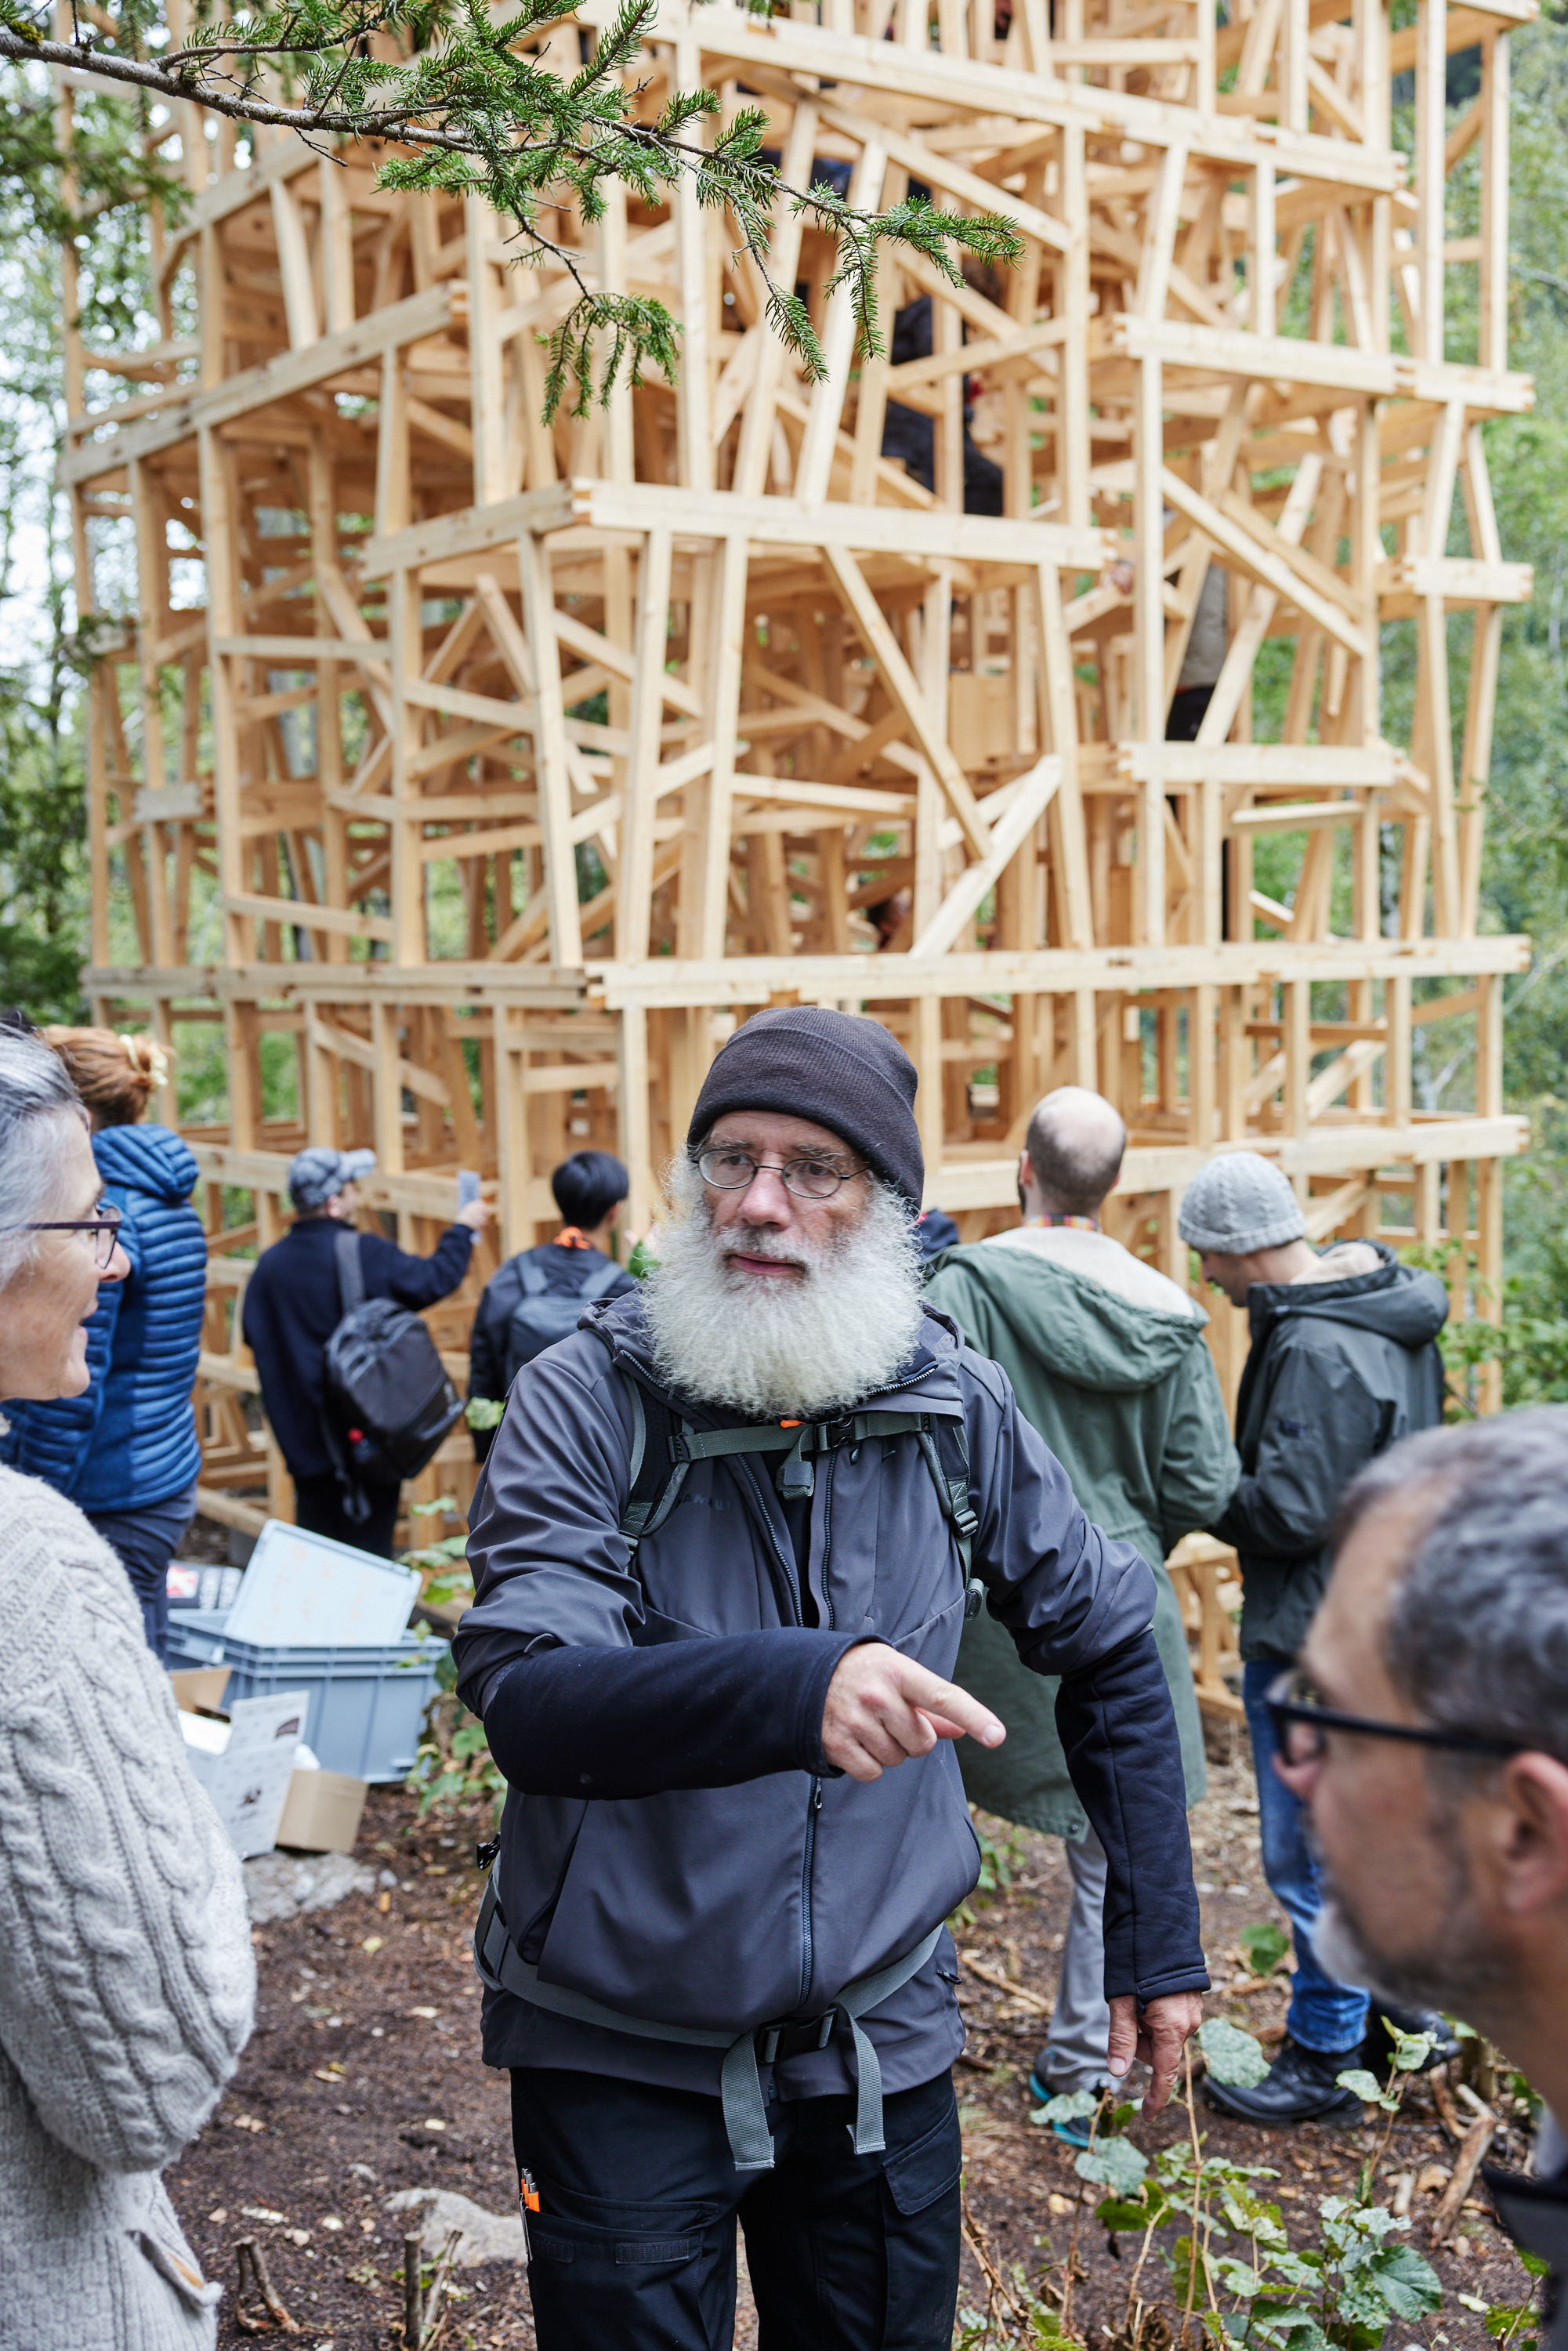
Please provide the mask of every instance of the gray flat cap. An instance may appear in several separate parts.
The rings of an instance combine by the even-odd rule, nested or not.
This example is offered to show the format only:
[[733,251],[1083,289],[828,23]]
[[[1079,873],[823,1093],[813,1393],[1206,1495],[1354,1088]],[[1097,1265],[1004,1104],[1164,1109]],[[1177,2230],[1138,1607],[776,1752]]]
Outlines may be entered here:
[[298,1154],[290,1164],[287,1187],[296,1208],[303,1212],[319,1208],[348,1186],[373,1171],[377,1164],[375,1153],[364,1149],[342,1152],[328,1146],[310,1146]]
[[1249,1151],[1222,1154],[1202,1167],[1184,1194],[1179,1215],[1179,1234],[1189,1246],[1200,1251],[1243,1255],[1306,1237],[1305,1217],[1288,1179],[1275,1163]]

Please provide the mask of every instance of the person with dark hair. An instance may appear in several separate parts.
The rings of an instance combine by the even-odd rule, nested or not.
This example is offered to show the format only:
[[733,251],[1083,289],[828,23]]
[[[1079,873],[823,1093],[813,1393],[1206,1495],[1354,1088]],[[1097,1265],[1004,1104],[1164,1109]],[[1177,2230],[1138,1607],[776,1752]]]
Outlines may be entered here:
[[1322,1965],[1402,2006],[1451,2012],[1496,2044],[1545,2103],[1530,2176],[1488,2165],[1481,2175],[1501,2222],[1519,2245],[1551,2264],[1542,2336],[1553,2351],[1568,2351],[1568,2156],[1560,2125],[1568,2118],[1568,2039],[1562,2027],[1568,1984],[1568,1409],[1548,1405],[1409,1437],[1371,1463],[1346,1490],[1334,1525],[1334,1566],[1296,1671],[1284,1669],[1269,1690],[1281,1780],[1309,1813],[1323,1871],[1323,1902],[1312,1936]]
[[[346,1310],[337,1263],[337,1235],[356,1222],[360,1181],[376,1168],[374,1153],[315,1144],[295,1155],[287,1180],[297,1218],[285,1237],[261,1254],[249,1277],[242,1310],[244,1336],[255,1355],[265,1410],[295,1482],[297,1522],[301,1528],[380,1556],[391,1557],[402,1491],[397,1484],[371,1486],[369,1518],[357,1521],[348,1514],[349,1490],[332,1458],[326,1433],[324,1396],[327,1344]],[[415,1312],[446,1297],[460,1286],[468,1270],[474,1240],[494,1213],[480,1198],[460,1208],[428,1259],[404,1251],[377,1231],[357,1235],[365,1299],[390,1299]]]
[[[1007,1374],[1022,1411],[1066,1469],[1080,1506],[1109,1535],[1135,1545],[1155,1575],[1153,1627],[1178,1727],[1186,1802],[1196,1803],[1207,1787],[1201,1727],[1179,1603],[1163,1560],[1183,1535],[1206,1524],[1225,1503],[1239,1473],[1217,1371],[1203,1335],[1207,1319],[1184,1291],[1101,1229],[1104,1204],[1117,1179],[1127,1137],[1120,1114],[1102,1095],[1069,1085],[1049,1093],[1033,1111],[1018,1173],[1022,1224],[937,1259],[925,1297]],[[1054,2011],[1030,2085],[1038,2097],[1105,2087],[1111,2013],[1103,1992],[1107,1856],[1074,1790],[1055,1716],[1056,1681],[1020,1669],[1017,1650],[1000,1625],[983,1613],[966,1625],[955,1678],[1007,1723],[1007,1744],[992,1752],[967,1741],[958,1753],[969,1798],[1005,1819],[1063,1838],[1073,1889]],[[1087,2146],[1086,2129],[1062,2122],[1058,2135]]]
[[194,1155],[181,1136],[159,1123],[143,1123],[150,1101],[168,1080],[167,1057],[154,1039],[89,1028],[48,1028],[40,1038],[58,1054],[89,1114],[94,1156],[109,1202],[120,1216],[120,1244],[131,1268],[124,1281],[104,1289],[87,1332],[89,1384],[82,1394],[16,1405],[0,1452],[6,1465],[45,1480],[75,1502],[120,1559],[139,1601],[149,1646],[166,1663],[168,1566],[194,1515],[201,1456],[192,1401],[205,1304],[207,1239],[190,1198],[199,1174]]
[[[488,1281],[475,1317],[470,1351],[469,1399],[503,1403],[521,1365],[570,1332],[580,1316],[595,1300],[618,1298],[636,1284],[611,1256],[613,1233],[629,1190],[628,1170],[617,1157],[604,1151],[586,1149],[574,1153],[553,1171],[550,1186],[564,1224],[551,1241],[515,1255]],[[476,1427],[472,1431],[477,1458],[486,1459],[494,1437],[494,1428]]]
[[1111,1857],[1104,1980],[1113,2008],[1110,2072],[1151,2061],[1150,2114],[1165,2104],[1206,1985],[1170,1698],[1152,1635],[1155,1584],[1144,1558],[1092,1525],[998,1369],[925,1307],[911,1228],[925,1187],[913,1063],[881,1023],[820,1006],[758,1010],[717,1053],[695,1102],[653,1272],[522,1367],[473,1500],[469,1548],[477,1594],[453,1643],[460,1698],[478,1715],[509,1791],[476,1937],[486,2063],[508,2069],[539,2351],[729,2351],[740,2223],[765,2341],[860,2351],[949,2351],[958,2282],[962,2146],[950,2069],[964,2043],[948,1916],[976,1882],[979,1856],[951,1742],[999,1743],[1003,1726],[950,1679],[967,1605],[988,1604],[1032,1670],[1054,1675],[1071,1772]]
[[1366,2041],[1366,2061],[1380,2073],[1391,2048],[1385,2022],[1402,2031],[1433,2030],[1445,2056],[1454,2051],[1440,2018],[1371,2010],[1361,1978],[1336,1978],[1324,1964],[1316,1930],[1320,1878],[1302,1807],[1272,1769],[1275,1749],[1268,1688],[1297,1655],[1327,1582],[1330,1531],[1343,1493],[1368,1461],[1399,1439],[1441,1420],[1445,1375],[1437,1340],[1448,1315],[1448,1293],[1435,1274],[1400,1263],[1385,1243],[1350,1238],[1318,1253],[1308,1242],[1303,1207],[1280,1165],[1258,1154],[1236,1150],[1213,1156],[1188,1185],[1179,1212],[1180,1235],[1199,1256],[1202,1276],[1248,1312],[1251,1343],[1237,1400],[1236,1426],[1242,1476],[1210,1532],[1237,1550],[1244,1593],[1240,1629],[1244,1700],[1257,1772],[1263,1875],[1294,1929],[1296,1962],[1283,2043],[1266,2077],[1249,2087],[1205,2080],[1204,2095],[1221,2111],[1252,2123],[1283,2125],[1356,2114],[1359,2101],[1338,2082]]

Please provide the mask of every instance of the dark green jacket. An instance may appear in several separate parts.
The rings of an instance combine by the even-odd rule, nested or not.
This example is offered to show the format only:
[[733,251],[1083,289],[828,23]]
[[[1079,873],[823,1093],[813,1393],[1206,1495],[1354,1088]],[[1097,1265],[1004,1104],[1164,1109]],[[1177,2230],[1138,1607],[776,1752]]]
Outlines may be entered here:
[[[1178,1720],[1187,1802],[1196,1802],[1207,1785],[1201,1729],[1179,1606],[1163,1560],[1178,1541],[1218,1514],[1235,1482],[1238,1468],[1218,1380],[1202,1333],[1207,1318],[1197,1308],[1187,1316],[1155,1311],[1023,1249],[979,1244],[951,1250],[936,1260],[926,1297],[957,1322],[974,1348],[998,1361],[1009,1375],[1022,1412],[1061,1461],[1085,1513],[1110,1536],[1134,1542],[1154,1570],[1158,1593],[1154,1627]],[[1006,1722],[1009,1739],[994,1754],[963,1740],[957,1751],[970,1801],[1025,1826],[1077,1838],[1087,1823],[1072,1790],[1055,1722],[1055,1682],[1020,1670],[1010,1637],[983,1612],[966,1626],[956,1677]]]
[[1230,1502],[1211,1531],[1238,1550],[1245,1590],[1240,1644],[1244,1659],[1291,1659],[1297,1655],[1323,1592],[1331,1562],[1327,1538],[1340,1498],[1364,1464],[1403,1437],[1439,1423],[1442,1412],[1443,1368],[1436,1340],[1448,1314],[1448,1293],[1436,1275],[1402,1265],[1385,1244],[1369,1243],[1329,1252],[1322,1262],[1326,1273],[1337,1258],[1362,1263],[1369,1248],[1379,1260],[1375,1270],[1346,1277],[1251,1286],[1247,1297],[1252,1343],[1238,1397],[1237,1426],[1242,1473]]

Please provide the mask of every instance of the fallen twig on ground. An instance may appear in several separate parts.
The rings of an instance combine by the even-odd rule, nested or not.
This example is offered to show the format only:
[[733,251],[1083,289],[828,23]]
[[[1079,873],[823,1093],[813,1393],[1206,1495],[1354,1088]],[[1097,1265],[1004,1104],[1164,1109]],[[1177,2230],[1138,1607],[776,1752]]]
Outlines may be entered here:
[[1472,2124],[1457,2152],[1452,2176],[1434,2214],[1430,2228],[1430,2240],[1435,2245],[1444,2242],[1457,2220],[1479,2167],[1499,2126],[1498,2118],[1488,2111]]
[[977,1959],[966,1950],[960,1949],[958,1955],[961,1964],[991,1987],[1004,1991],[1025,2006],[1047,2018],[1054,2014],[1054,2004],[1018,1984],[1000,1970],[990,1968]]
[[[275,2332],[298,2335],[301,2328],[284,2305],[272,2283],[263,2252],[254,2236],[238,2240],[235,2246],[238,2272],[235,2313],[235,2324],[243,2334],[256,2335]],[[246,2294],[254,2288],[263,2305],[262,2311],[247,2311],[245,2306]]]

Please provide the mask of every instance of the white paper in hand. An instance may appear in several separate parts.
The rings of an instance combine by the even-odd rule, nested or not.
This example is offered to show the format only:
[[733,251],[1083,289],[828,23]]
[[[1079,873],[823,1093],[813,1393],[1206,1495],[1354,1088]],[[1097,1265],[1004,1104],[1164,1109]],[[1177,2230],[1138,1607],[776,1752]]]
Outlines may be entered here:
[[417,1572],[278,1521],[268,1520],[263,1529],[223,1631],[225,1641],[276,1646],[382,1646],[397,1642],[404,1633],[422,1583]]

